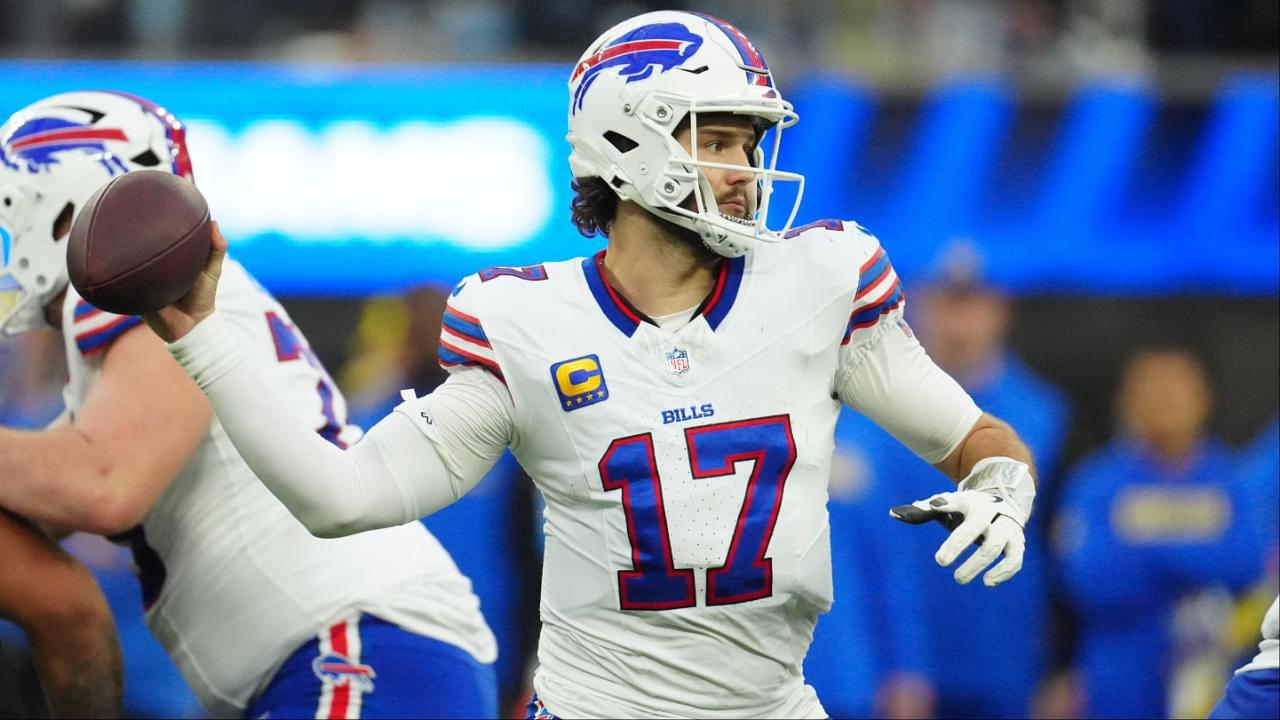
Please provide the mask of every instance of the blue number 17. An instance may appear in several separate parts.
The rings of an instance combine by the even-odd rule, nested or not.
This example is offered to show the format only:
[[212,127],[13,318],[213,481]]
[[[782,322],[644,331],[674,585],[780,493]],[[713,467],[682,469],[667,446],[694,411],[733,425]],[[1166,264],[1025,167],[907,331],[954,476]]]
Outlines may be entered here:
[[[724,564],[706,571],[706,605],[723,605],[744,602],[772,595],[772,560],[764,557],[776,523],[785,483],[797,456],[788,415],[780,415],[687,428],[684,433],[693,478],[708,479],[733,475],[738,462],[751,462],[751,472]],[[661,610],[696,606],[693,570],[674,566],[651,432],[613,440],[598,464],[604,490],[620,490],[631,549],[632,568],[618,571],[620,605],[622,610]]]

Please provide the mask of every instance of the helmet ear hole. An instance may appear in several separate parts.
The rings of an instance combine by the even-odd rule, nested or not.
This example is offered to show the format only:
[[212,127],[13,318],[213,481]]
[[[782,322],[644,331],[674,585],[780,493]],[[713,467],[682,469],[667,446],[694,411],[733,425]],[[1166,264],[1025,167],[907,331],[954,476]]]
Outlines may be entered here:
[[160,164],[160,158],[150,149],[148,149],[131,158],[131,162],[144,167],[154,167]]
[[63,208],[55,220],[51,229],[53,242],[56,242],[65,237],[69,232],[71,228],[72,218],[74,214],[74,207],[72,203],[68,202]]
[[615,131],[610,130],[604,133],[604,137],[615,149],[624,154],[638,147],[639,143],[632,139]]

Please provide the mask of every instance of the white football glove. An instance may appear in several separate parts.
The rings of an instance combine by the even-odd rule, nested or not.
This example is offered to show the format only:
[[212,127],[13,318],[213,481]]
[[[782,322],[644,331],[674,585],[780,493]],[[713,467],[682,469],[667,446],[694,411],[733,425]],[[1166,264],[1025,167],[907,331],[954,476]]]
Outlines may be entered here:
[[1003,553],[1003,559],[983,576],[984,584],[993,587],[1009,579],[1021,569],[1025,547],[1024,528],[1030,515],[1035,493],[1034,483],[1027,464],[1005,457],[991,457],[978,461],[956,491],[940,493],[914,503],[891,508],[890,515],[911,525],[937,520],[953,532],[935,554],[935,560],[943,567],[950,566],[970,543],[978,544],[979,548],[955,570],[954,577],[959,584],[966,584]]

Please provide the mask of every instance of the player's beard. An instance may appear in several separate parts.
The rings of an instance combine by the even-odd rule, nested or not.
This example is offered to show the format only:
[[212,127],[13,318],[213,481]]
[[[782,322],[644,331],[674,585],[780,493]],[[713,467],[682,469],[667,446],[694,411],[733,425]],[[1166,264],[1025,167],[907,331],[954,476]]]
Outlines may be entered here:
[[[722,257],[707,246],[696,231],[686,228],[655,214],[655,218],[664,230],[664,234],[672,243],[681,248],[690,250],[698,261],[710,261]],[[727,214],[719,211],[719,204],[717,200],[716,204],[717,212],[723,217],[732,219],[747,225],[751,224],[751,218]],[[680,206],[696,211],[697,206],[692,192]],[[755,198],[749,192],[743,200],[747,206],[754,206]],[[754,211],[749,209],[746,214]]]
[[663,240],[671,245],[689,253],[699,262],[708,262],[719,257],[716,253],[706,246],[696,231],[680,226],[669,220],[655,215],[658,224],[662,230],[660,234]]

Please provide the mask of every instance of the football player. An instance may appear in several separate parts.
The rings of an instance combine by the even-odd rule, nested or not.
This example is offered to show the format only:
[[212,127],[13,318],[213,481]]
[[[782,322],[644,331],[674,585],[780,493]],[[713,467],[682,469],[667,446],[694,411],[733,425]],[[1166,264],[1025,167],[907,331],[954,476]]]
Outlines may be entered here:
[[[774,167],[782,129],[797,121],[761,54],[739,30],[721,19],[666,10],[637,16],[610,29],[590,46],[570,74],[569,138],[575,183],[574,220],[580,231],[605,235],[608,246],[594,256],[519,268],[495,268],[464,278],[445,309],[439,355],[451,378],[426,397],[406,400],[347,451],[325,446],[288,413],[241,351],[214,290],[225,239],[217,232],[208,272],[185,298],[146,318],[210,399],[225,429],[259,476],[313,532],[330,536],[401,523],[444,506],[469,490],[508,445],[546,499],[541,638],[530,717],[825,717],[824,709],[802,675],[801,664],[817,618],[832,602],[826,498],[834,424],[842,402],[871,417],[961,485],[916,504],[911,515],[962,520],[935,556],[945,566],[978,539],[981,545],[954,573],[965,584],[1002,556],[983,578],[991,586],[1018,572],[1034,491],[1029,452],[1007,425],[983,413],[954,381],[937,368],[902,323],[903,297],[897,277],[879,242],[853,222],[829,220],[781,233],[768,228],[773,182],[802,180]],[[277,430],[269,442],[253,430],[263,422]]]
[[[75,214],[94,191],[118,174],[141,168],[167,170],[190,180],[193,172],[182,125],[166,110],[140,98],[110,92],[74,92],[49,97],[15,113],[0,130],[0,233],[9,238],[0,280],[0,330],[12,334],[50,325],[64,336],[69,377],[64,393],[71,424],[37,433],[0,428],[0,507],[52,526],[107,535],[133,548],[148,624],[209,712],[216,716],[322,717],[495,717],[494,643],[469,585],[440,544],[416,521],[336,541],[313,537],[262,485],[232,446],[203,395],[138,317],[111,315],[84,302],[67,281],[65,242]],[[217,301],[237,340],[283,404],[280,411],[335,450],[356,443],[361,432],[346,422],[345,401],[282,306],[239,265],[227,260]]]
[[1233,720],[1237,719],[1274,717],[1280,714],[1280,597],[1276,598],[1266,612],[1261,627],[1262,640],[1258,644],[1259,651],[1248,663],[1236,670],[1227,685],[1223,695],[1208,716],[1212,720]]

